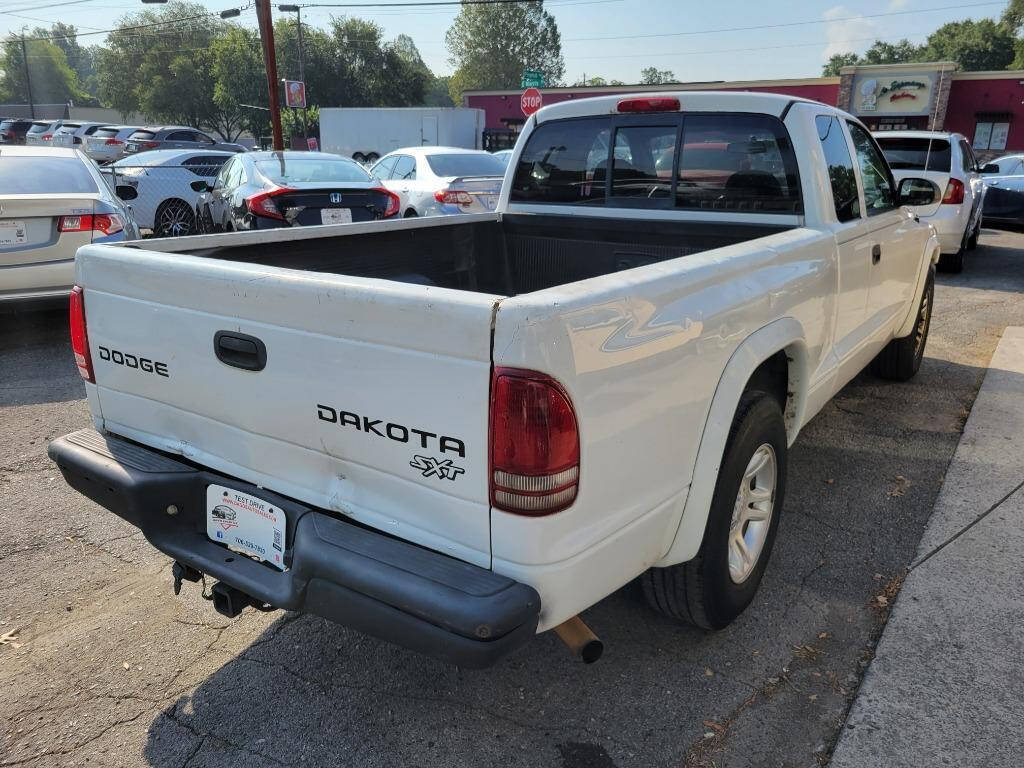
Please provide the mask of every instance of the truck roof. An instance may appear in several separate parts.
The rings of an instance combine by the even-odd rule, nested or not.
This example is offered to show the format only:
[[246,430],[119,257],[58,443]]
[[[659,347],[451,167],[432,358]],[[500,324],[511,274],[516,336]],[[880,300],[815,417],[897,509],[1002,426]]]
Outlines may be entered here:
[[[537,122],[550,120],[618,113],[617,105],[621,100],[631,98],[649,99],[656,98],[678,98],[681,105],[681,112],[704,111],[748,112],[774,115],[779,118],[792,102],[820,103],[810,100],[783,94],[752,92],[720,91],[673,91],[653,92],[645,91],[637,94],[624,93],[581,99],[573,99],[544,107],[536,113]],[[823,108],[834,111],[834,107],[822,104]]]
[[891,131],[874,131],[873,135],[876,139],[889,138],[935,139],[957,140],[964,137],[959,133],[946,131],[902,130],[893,130]]

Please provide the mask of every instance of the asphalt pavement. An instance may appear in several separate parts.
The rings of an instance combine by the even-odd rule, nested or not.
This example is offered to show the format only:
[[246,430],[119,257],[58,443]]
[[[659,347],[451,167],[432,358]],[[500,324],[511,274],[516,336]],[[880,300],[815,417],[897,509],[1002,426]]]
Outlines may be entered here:
[[740,620],[722,633],[708,634],[670,622],[646,608],[632,584],[590,609],[584,617],[605,642],[605,655],[596,665],[581,665],[548,633],[490,670],[468,671],[441,664],[310,616],[248,611],[236,620],[223,619],[191,584],[173,597],[169,563],[127,525],[70,490],[45,455],[46,441],[90,424],[83,389],[71,356],[63,312],[0,316],[0,662],[0,765],[229,766],[239,765],[464,766],[809,766],[826,763],[929,517],[991,356],[1006,325],[1024,325],[1024,235],[985,231],[962,276],[940,275],[927,357],[916,379],[897,385],[861,374],[808,425],[792,450],[787,498],[776,547],[758,598]]

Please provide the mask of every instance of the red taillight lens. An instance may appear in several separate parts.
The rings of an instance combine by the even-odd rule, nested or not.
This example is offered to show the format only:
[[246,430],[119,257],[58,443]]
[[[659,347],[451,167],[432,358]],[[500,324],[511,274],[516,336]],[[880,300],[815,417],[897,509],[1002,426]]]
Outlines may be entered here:
[[149,149],[154,149],[159,147],[159,142],[155,141],[147,141],[142,143],[142,147],[143,146]]
[[58,220],[58,231],[63,232],[99,231],[106,235],[114,234],[123,230],[124,224],[120,216],[113,214],[84,214],[86,215],[61,216]]
[[245,203],[248,210],[254,215],[280,220],[284,220],[284,216],[275,203],[273,198],[279,195],[294,191],[293,189],[281,187],[255,194],[245,198]]
[[965,189],[963,182],[955,178],[951,178],[948,183],[942,199],[942,204],[960,204],[964,203]]
[[105,145],[122,145],[124,142],[121,140],[114,138],[109,138],[104,141]]
[[677,98],[665,97],[655,97],[651,98],[635,98],[623,99],[618,102],[617,107],[618,112],[623,113],[645,113],[656,112],[679,111],[681,107],[680,102]]
[[52,134],[48,133],[41,135],[41,140],[45,141],[49,141],[52,140]]
[[490,497],[494,507],[510,512],[528,515],[546,515],[565,509],[575,501],[579,479],[580,448],[576,415],[567,394],[557,382],[546,375],[532,371],[507,368],[495,368],[492,384],[490,424],[491,454]]
[[400,198],[394,193],[382,187],[371,190],[386,195],[388,199],[387,205],[383,217],[386,218],[396,215],[400,209]]
[[88,342],[84,303],[83,289],[76,284],[71,291],[69,309],[71,343],[77,365],[82,378],[91,383],[95,382]]
[[434,199],[438,202],[444,204],[450,204],[464,206],[472,205],[473,200],[472,196],[467,192],[458,190],[446,189],[435,191]]

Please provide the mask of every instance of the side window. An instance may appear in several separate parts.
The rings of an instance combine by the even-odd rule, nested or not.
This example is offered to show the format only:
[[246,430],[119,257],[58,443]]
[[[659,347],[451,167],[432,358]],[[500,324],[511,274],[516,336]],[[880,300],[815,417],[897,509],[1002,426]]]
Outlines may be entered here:
[[673,163],[678,126],[673,124],[665,126],[641,126],[627,125],[616,129],[615,147],[612,159],[612,182],[611,195],[615,197],[668,198],[671,193]]
[[215,143],[213,139],[207,135],[199,132],[194,133],[194,140],[200,143],[211,144]]
[[240,161],[237,161],[234,165],[228,184],[231,188],[236,188],[246,182],[246,172],[244,164]]
[[381,180],[387,180],[391,178],[393,169],[398,160],[398,156],[392,156],[384,159],[379,162],[372,168],[371,173],[373,176]]
[[216,177],[214,184],[214,189],[221,189],[225,187],[227,183],[227,180],[236,161],[231,159],[222,166]]
[[406,181],[415,179],[416,175],[416,162],[414,157],[402,155],[397,157],[391,177],[392,179]]
[[796,160],[788,135],[778,119],[763,115],[706,114],[687,116],[684,121],[676,193],[676,204],[678,208],[769,213],[798,213],[802,211]]
[[819,137],[824,154],[831,186],[834,205],[838,221],[844,222],[860,218],[860,203],[854,167],[845,136],[837,117],[826,115],[820,115],[815,118]]
[[972,172],[977,166],[977,162],[969,144],[964,140],[960,140],[960,147],[962,155],[963,165],[965,172]]
[[193,141],[191,132],[181,131],[170,132],[166,138],[167,141]]
[[520,156],[514,173],[510,197],[511,202],[528,203],[603,205],[605,201],[605,186],[608,174],[610,141],[610,119],[603,117],[544,122],[530,136]]
[[199,155],[188,158],[181,164],[188,168],[193,175],[204,177],[212,177],[217,174],[224,163],[224,158],[217,156],[212,156]]
[[870,216],[896,208],[895,185],[887,163],[867,132],[857,124],[849,122],[849,129],[854,145],[863,183],[866,214]]

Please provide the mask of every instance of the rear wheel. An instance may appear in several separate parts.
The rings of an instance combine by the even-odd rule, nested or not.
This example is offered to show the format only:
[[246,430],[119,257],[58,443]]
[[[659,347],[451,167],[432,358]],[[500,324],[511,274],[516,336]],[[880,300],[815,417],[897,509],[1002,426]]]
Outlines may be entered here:
[[916,322],[913,330],[908,336],[891,340],[872,362],[871,367],[872,373],[880,377],[898,381],[906,381],[915,376],[921,365],[929,331],[934,299],[934,275],[930,269],[922,296]]
[[973,231],[967,239],[966,246],[966,250],[973,250],[977,248],[981,225],[981,221],[979,220]]
[[196,217],[190,205],[181,199],[171,199],[163,202],[157,209],[154,219],[154,235],[158,237],[173,237],[196,234]]
[[776,535],[784,496],[788,448],[782,413],[775,398],[761,391],[748,391],[742,396],[727,442],[700,550],[692,561],[663,568],[651,568],[640,578],[646,601],[659,612],[709,630],[722,629],[739,616],[752,600],[762,579]]

